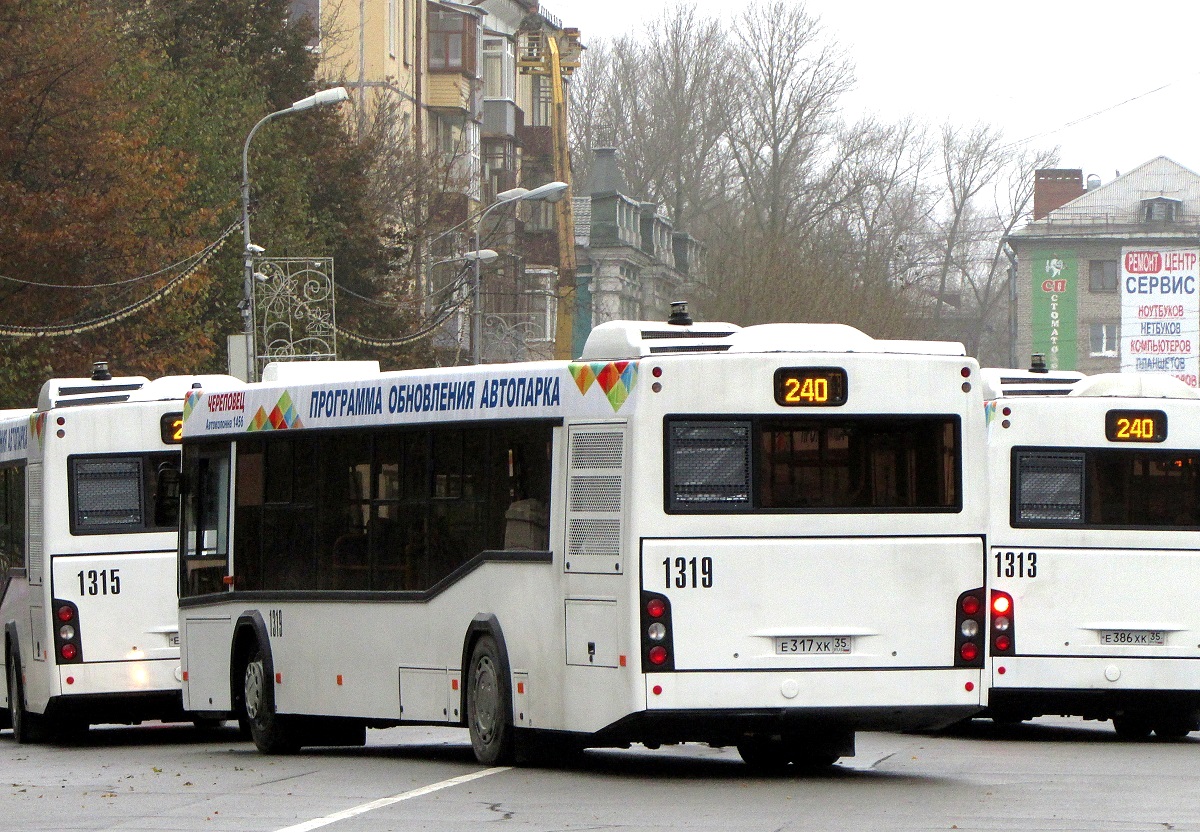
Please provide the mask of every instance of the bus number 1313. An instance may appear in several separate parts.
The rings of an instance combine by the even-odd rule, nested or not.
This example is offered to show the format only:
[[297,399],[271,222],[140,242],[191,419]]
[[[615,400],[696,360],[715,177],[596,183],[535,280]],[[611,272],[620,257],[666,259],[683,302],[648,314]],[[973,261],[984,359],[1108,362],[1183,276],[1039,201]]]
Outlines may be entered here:
[[673,586],[677,588],[711,588],[713,584],[713,567],[712,558],[707,556],[701,558],[693,557],[689,559],[684,557],[668,558],[662,560],[665,572],[665,586],[669,589]]
[[1035,578],[1037,574],[1037,552],[1032,552],[995,551],[994,555],[996,566],[996,578]]

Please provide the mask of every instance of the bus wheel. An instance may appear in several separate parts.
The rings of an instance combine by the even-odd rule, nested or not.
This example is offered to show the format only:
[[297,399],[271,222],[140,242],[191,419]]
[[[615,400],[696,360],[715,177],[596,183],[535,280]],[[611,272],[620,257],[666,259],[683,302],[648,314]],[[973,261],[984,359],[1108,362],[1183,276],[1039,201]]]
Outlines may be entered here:
[[287,729],[286,720],[275,713],[274,692],[274,682],[266,675],[264,654],[261,647],[256,645],[254,651],[246,665],[244,673],[244,704],[252,738],[259,751],[266,754],[280,754],[296,752],[300,746]]
[[781,738],[767,736],[749,735],[742,738],[737,744],[737,749],[744,762],[750,767],[761,773],[778,773],[784,771],[791,761],[791,754]]
[[36,718],[25,709],[25,694],[17,657],[10,654],[6,664],[9,706],[9,717],[15,741],[21,745],[39,741],[42,737],[35,724]]
[[468,671],[466,711],[469,731],[475,756],[480,763],[487,765],[506,764],[512,760],[515,745],[510,688],[495,639],[490,635],[482,635],[472,650]]
[[1145,716],[1138,714],[1126,714],[1113,717],[1113,726],[1118,736],[1127,740],[1140,740],[1145,739],[1150,735],[1152,728],[1149,721]]
[[1196,730],[1195,717],[1179,715],[1165,717],[1155,722],[1153,728],[1155,733],[1159,738],[1169,740],[1179,740],[1187,736],[1191,731]]

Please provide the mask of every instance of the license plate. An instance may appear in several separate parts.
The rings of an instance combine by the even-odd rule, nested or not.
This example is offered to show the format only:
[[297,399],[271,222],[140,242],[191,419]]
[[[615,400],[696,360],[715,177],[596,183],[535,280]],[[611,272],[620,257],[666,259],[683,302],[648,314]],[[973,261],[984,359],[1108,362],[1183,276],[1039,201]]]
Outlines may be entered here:
[[776,654],[847,654],[852,652],[851,645],[851,638],[847,636],[839,637],[824,636],[820,637],[776,637],[775,642]]
[[1107,645],[1136,646],[1165,646],[1165,631],[1124,630],[1113,630],[1111,631],[1099,631],[1100,644]]

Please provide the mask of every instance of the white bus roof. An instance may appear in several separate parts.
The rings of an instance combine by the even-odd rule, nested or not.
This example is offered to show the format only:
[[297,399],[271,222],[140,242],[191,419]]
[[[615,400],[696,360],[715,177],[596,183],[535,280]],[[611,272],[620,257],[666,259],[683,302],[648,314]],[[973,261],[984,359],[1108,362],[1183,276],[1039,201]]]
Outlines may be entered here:
[[981,368],[980,372],[983,382],[984,399],[990,400],[1008,396],[1060,396],[1069,394],[1080,381],[1086,378],[1085,374],[1075,371],[1042,371],[1023,369],[997,368]]
[[44,411],[60,407],[143,401],[182,400],[192,388],[199,387],[218,389],[243,385],[241,381],[231,376],[215,374],[165,376],[152,381],[144,376],[119,377],[103,380],[88,378],[62,378],[45,381],[39,393],[37,411]]
[[700,323],[682,326],[650,321],[611,321],[594,327],[579,358],[586,361],[610,360],[632,360],[653,355],[704,353],[789,353],[794,352],[855,353],[882,353],[965,356],[965,347],[959,342],[875,339],[855,328],[840,324],[782,323],[757,325],[743,328],[730,323]]
[[323,381],[335,381],[376,376],[380,374],[380,365],[378,361],[371,360],[355,361],[304,361],[271,362],[267,364],[262,373],[262,381],[268,383],[317,383]]
[[1200,398],[1200,391],[1173,376],[1157,373],[1107,373],[1090,376],[1071,389],[1070,396],[1184,399],[1193,399]]

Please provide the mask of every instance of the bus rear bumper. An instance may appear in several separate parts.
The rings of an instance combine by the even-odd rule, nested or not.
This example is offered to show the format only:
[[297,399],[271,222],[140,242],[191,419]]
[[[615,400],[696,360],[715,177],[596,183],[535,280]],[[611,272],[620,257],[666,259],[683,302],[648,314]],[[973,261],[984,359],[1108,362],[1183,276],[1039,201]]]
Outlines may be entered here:
[[813,671],[803,672],[696,672],[645,675],[647,719],[660,712],[701,713],[784,714],[787,719],[816,723],[833,721],[847,728],[865,730],[935,730],[970,717],[981,709],[980,669],[934,669]]
[[1175,658],[1008,657],[994,660],[985,702],[992,714],[1020,718],[1030,718],[1044,714],[1081,716],[1093,719],[1109,719],[1133,708],[1172,711],[1200,711],[1200,662]]
[[58,665],[59,691],[63,697],[91,695],[123,694],[179,693],[181,686],[178,659],[83,663]]

